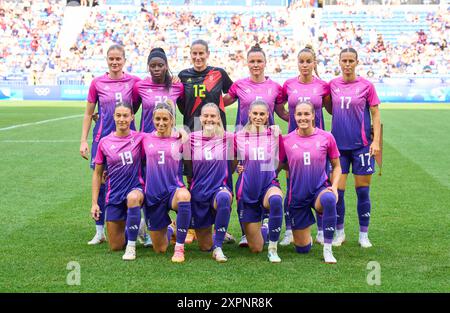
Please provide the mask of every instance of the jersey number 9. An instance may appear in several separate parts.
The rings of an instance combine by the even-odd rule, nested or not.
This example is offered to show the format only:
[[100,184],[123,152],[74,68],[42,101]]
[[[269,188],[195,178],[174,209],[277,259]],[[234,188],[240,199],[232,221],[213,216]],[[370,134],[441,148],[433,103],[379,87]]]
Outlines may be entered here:
[[115,94],[116,104],[124,102],[123,101],[122,93],[120,92],[116,92]]

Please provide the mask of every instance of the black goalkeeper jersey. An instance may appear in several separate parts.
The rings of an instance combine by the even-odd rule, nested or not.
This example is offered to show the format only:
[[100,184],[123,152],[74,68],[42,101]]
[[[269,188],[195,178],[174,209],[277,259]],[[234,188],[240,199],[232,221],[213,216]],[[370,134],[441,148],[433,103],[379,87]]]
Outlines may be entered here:
[[204,71],[199,72],[191,68],[181,71],[178,75],[184,86],[184,96],[182,99],[178,99],[177,104],[179,109],[183,115],[183,124],[188,127],[192,131],[194,131],[194,124],[195,118],[200,116],[201,109],[205,103],[212,102],[219,106],[222,123],[226,129],[226,122],[225,109],[222,96],[222,93],[227,93],[233,82],[225,71],[225,70],[221,68],[208,66]]

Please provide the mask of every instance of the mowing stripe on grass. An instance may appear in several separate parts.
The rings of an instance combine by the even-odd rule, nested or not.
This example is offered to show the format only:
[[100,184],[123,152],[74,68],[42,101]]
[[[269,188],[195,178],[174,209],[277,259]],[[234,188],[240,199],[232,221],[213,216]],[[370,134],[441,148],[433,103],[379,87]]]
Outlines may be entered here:
[[38,125],[52,122],[57,121],[75,118],[82,117],[83,115],[81,114],[77,114],[79,115],[75,115],[67,116],[59,118],[44,120],[36,122],[30,123],[21,124],[9,126],[8,127],[0,128],[0,131],[10,130],[13,129],[30,126]]

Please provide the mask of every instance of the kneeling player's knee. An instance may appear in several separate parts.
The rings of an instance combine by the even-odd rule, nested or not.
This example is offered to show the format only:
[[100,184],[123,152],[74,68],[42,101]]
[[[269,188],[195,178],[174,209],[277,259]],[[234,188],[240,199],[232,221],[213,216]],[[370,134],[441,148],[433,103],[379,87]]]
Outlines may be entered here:
[[229,207],[231,203],[230,195],[228,193],[224,192],[219,192],[216,198],[217,206],[220,207]]
[[167,246],[155,247],[154,245],[153,249],[155,253],[165,253],[167,250]]
[[312,246],[310,242],[308,245],[304,246],[299,246],[295,245],[295,249],[297,253],[304,254],[308,253],[310,251]]
[[249,249],[251,252],[252,253],[261,253],[263,250],[263,246],[261,245],[250,245],[249,243]]
[[202,243],[201,245],[199,242],[199,249],[204,252],[206,252],[211,251],[212,247],[212,244]]
[[139,194],[134,192],[132,193],[130,193],[127,197],[128,207],[130,207],[139,206],[140,204],[141,198]]
[[322,206],[323,209],[330,207],[332,207],[336,205],[336,196],[331,192],[326,192],[322,194],[320,198],[320,202]]
[[124,249],[124,242],[118,243],[120,242],[112,242],[111,241],[110,246],[111,251],[119,251]]
[[182,189],[178,192],[177,197],[179,202],[189,202],[191,199],[191,195],[188,190]]

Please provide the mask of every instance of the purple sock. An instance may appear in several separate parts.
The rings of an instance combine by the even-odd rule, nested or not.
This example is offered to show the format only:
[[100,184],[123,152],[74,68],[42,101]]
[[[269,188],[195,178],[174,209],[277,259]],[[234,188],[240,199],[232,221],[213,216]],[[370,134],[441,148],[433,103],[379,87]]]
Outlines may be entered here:
[[130,241],[136,241],[138,235],[141,217],[141,209],[139,206],[137,207],[128,208],[127,215],[126,224],[126,228],[129,242]]
[[267,226],[263,225],[261,227],[261,234],[263,238],[265,244],[266,242],[267,244],[269,237],[268,239],[269,229]]
[[345,202],[344,198],[345,190],[342,190],[338,189],[338,197],[339,197],[338,201],[336,205],[336,218],[337,216],[336,228],[340,230],[344,228],[345,208]]
[[359,219],[360,231],[365,232],[367,232],[370,220],[371,204],[369,195],[370,189],[368,186],[366,187],[360,187],[356,188],[357,198],[357,210]]
[[242,215],[242,211],[239,204],[237,206],[237,211],[239,222],[239,223],[241,230],[241,236],[244,236],[245,234],[243,223],[241,221],[242,216],[240,215]]
[[178,204],[178,208],[176,224],[177,225],[176,238],[176,242],[180,244],[184,244],[188,229],[190,224],[191,216],[191,203],[189,202],[179,202]]
[[215,222],[215,231],[214,244],[214,248],[218,247],[222,247],[222,246],[227,229],[230,218],[231,205],[230,196],[225,192],[219,192],[216,197],[217,207]]
[[336,199],[335,195],[331,192],[325,192],[320,198],[320,202],[322,206],[323,210],[323,219],[324,239],[324,243],[331,244],[333,240],[334,233],[336,226]]
[[96,225],[100,226],[105,224],[105,201],[106,195],[105,188],[106,190],[105,184],[101,184],[98,197],[98,201],[97,202],[100,208],[101,213],[100,214],[99,219],[100,220],[96,221]]
[[167,227],[167,231],[166,235],[168,240],[169,246],[170,244],[171,238],[174,232],[173,227],[172,229],[172,225],[168,225]]
[[287,178],[287,184],[286,196],[284,200],[284,214],[285,220],[286,230],[290,230],[292,229],[291,222],[289,217],[288,206],[288,196],[287,196],[289,193],[289,178]]
[[274,195],[269,198],[270,211],[269,216],[269,240],[276,243],[279,239],[281,230],[283,215],[282,201],[282,197],[278,195]]
[[295,249],[297,253],[304,254],[308,253],[311,249],[312,245],[310,242],[308,245],[304,246],[299,246],[295,245]]
[[316,211],[316,213],[317,227],[318,231],[323,231],[323,214],[321,214]]

